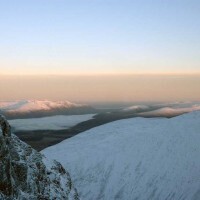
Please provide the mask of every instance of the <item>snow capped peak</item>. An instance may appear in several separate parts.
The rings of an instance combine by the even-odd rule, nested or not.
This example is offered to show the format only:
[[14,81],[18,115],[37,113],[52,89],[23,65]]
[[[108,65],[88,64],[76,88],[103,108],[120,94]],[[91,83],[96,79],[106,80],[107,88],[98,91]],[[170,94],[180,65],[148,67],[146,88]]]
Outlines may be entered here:
[[0,102],[0,109],[2,110],[6,110],[10,112],[26,112],[42,110],[49,110],[58,108],[62,108],[79,107],[84,105],[76,104],[72,103],[68,101],[58,101],[40,100],[22,100],[20,101],[4,102]]
[[171,117],[194,111],[196,111],[200,110],[200,103],[194,102],[174,102],[172,103],[153,104],[151,105],[136,105],[125,108],[120,111],[125,112],[130,112],[137,113],[138,116],[147,117]]
[[2,113],[3,114],[8,118],[15,118],[20,117],[24,118],[31,117],[39,117],[52,115],[67,114],[89,114],[94,113],[95,109],[89,106],[84,104],[80,104],[72,103],[68,101],[59,101],[39,100],[21,100],[19,101],[0,101],[0,109]]
[[184,107],[165,107],[158,109],[156,109],[152,111],[150,111],[139,113],[139,116],[147,117],[149,116],[153,117],[164,116],[170,116],[168,117],[173,116],[180,115],[182,114],[200,110],[200,105],[190,105],[192,106]]

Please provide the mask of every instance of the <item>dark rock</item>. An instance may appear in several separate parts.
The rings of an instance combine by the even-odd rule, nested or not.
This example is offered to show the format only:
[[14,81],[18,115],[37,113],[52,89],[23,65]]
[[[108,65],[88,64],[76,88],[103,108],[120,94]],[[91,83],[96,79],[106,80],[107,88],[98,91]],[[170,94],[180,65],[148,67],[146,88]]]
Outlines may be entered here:
[[28,145],[20,140],[19,138],[12,134],[11,135],[10,126],[4,117],[0,115],[0,123],[2,131],[0,129],[0,199],[4,200],[21,200],[25,199],[36,200],[40,199],[43,200],[54,200],[52,199],[60,200],[75,199],[79,199],[77,192],[72,183],[69,173],[65,171],[61,164],[55,161],[51,161],[46,158],[40,153],[33,149]]

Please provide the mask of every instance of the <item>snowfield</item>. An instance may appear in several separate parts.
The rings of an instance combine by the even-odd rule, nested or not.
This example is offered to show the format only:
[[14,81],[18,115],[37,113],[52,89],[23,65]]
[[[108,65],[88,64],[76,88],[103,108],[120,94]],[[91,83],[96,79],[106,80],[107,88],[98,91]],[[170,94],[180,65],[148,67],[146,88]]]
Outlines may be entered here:
[[70,115],[64,116],[66,115],[60,115],[48,117],[39,118],[21,119],[9,120],[9,122],[14,132],[17,131],[25,131],[44,130],[60,130],[67,129],[78,124],[79,123],[92,119],[95,114],[87,114],[83,115]]
[[169,119],[163,118],[154,118],[150,119],[140,118],[135,118],[117,121],[94,128],[46,149],[42,151],[47,158],[56,159],[70,172],[73,181],[80,194],[81,199],[86,200],[111,200],[115,199],[124,200],[162,200],[166,199],[175,200],[200,200],[200,112],[193,112],[181,116]]

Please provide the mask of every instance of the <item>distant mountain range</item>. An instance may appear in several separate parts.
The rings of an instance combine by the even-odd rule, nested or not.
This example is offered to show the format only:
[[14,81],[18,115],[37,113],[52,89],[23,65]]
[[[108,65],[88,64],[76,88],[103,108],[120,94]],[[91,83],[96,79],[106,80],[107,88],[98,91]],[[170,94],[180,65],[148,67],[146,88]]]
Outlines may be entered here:
[[200,110],[200,103],[198,102],[177,102],[173,103],[167,103],[148,105],[136,105],[125,108],[120,110],[121,113],[128,114],[126,113],[130,114],[133,113],[138,115],[136,116],[145,117],[168,117],[168,118],[191,112]]
[[79,104],[72,103],[68,101],[58,101],[38,100],[22,100],[18,101],[1,101],[0,104],[0,113],[4,115],[9,119],[22,118],[27,118],[40,117],[56,115],[69,114],[69,115],[74,114],[88,114],[95,113],[95,109],[89,105]]

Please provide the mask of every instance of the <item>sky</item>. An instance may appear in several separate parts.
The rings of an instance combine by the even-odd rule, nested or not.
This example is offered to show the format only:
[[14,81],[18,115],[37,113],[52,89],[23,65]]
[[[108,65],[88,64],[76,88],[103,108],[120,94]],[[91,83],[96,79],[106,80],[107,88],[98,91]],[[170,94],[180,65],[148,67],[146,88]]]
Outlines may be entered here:
[[123,103],[130,102],[159,102],[192,101],[200,101],[200,75],[107,75],[101,76],[97,75],[73,76],[68,75],[60,76],[43,76],[45,75],[35,76],[29,75],[27,76],[0,76],[0,100],[19,100],[23,99],[56,100],[66,100],[78,103],[97,103],[104,102],[102,103],[123,102]]
[[194,0],[122,0],[24,0],[7,0],[5,1],[0,1],[0,23],[1,27],[0,36],[0,60],[1,74],[92,74],[100,73],[104,74],[149,73],[200,73],[200,11],[200,0]]
[[[58,99],[68,98],[74,100],[94,100],[94,88],[101,87],[98,99],[106,100],[125,101],[137,99],[200,99],[194,85],[198,80],[200,73],[200,0],[194,0],[80,0],[5,0],[0,0],[0,81],[4,86],[0,85],[1,99],[26,98],[45,98]],[[169,77],[164,81],[166,86],[175,87],[177,92],[169,93],[161,93],[157,85],[162,83],[163,77]],[[138,87],[147,95],[141,94],[138,98],[129,95],[129,91],[139,91]],[[64,93],[51,94],[51,87],[54,82],[53,91],[59,91],[63,88],[68,88]],[[150,92],[146,92],[149,86],[155,97],[150,97]],[[42,80],[45,80],[46,90],[44,89]],[[14,93],[7,92],[9,87]],[[185,95],[181,90],[185,86]],[[20,92],[13,88],[19,88]],[[38,85],[38,80],[42,85]],[[66,80],[70,81],[67,85]],[[121,88],[119,91],[117,85]],[[109,84],[108,88],[105,83]]]

